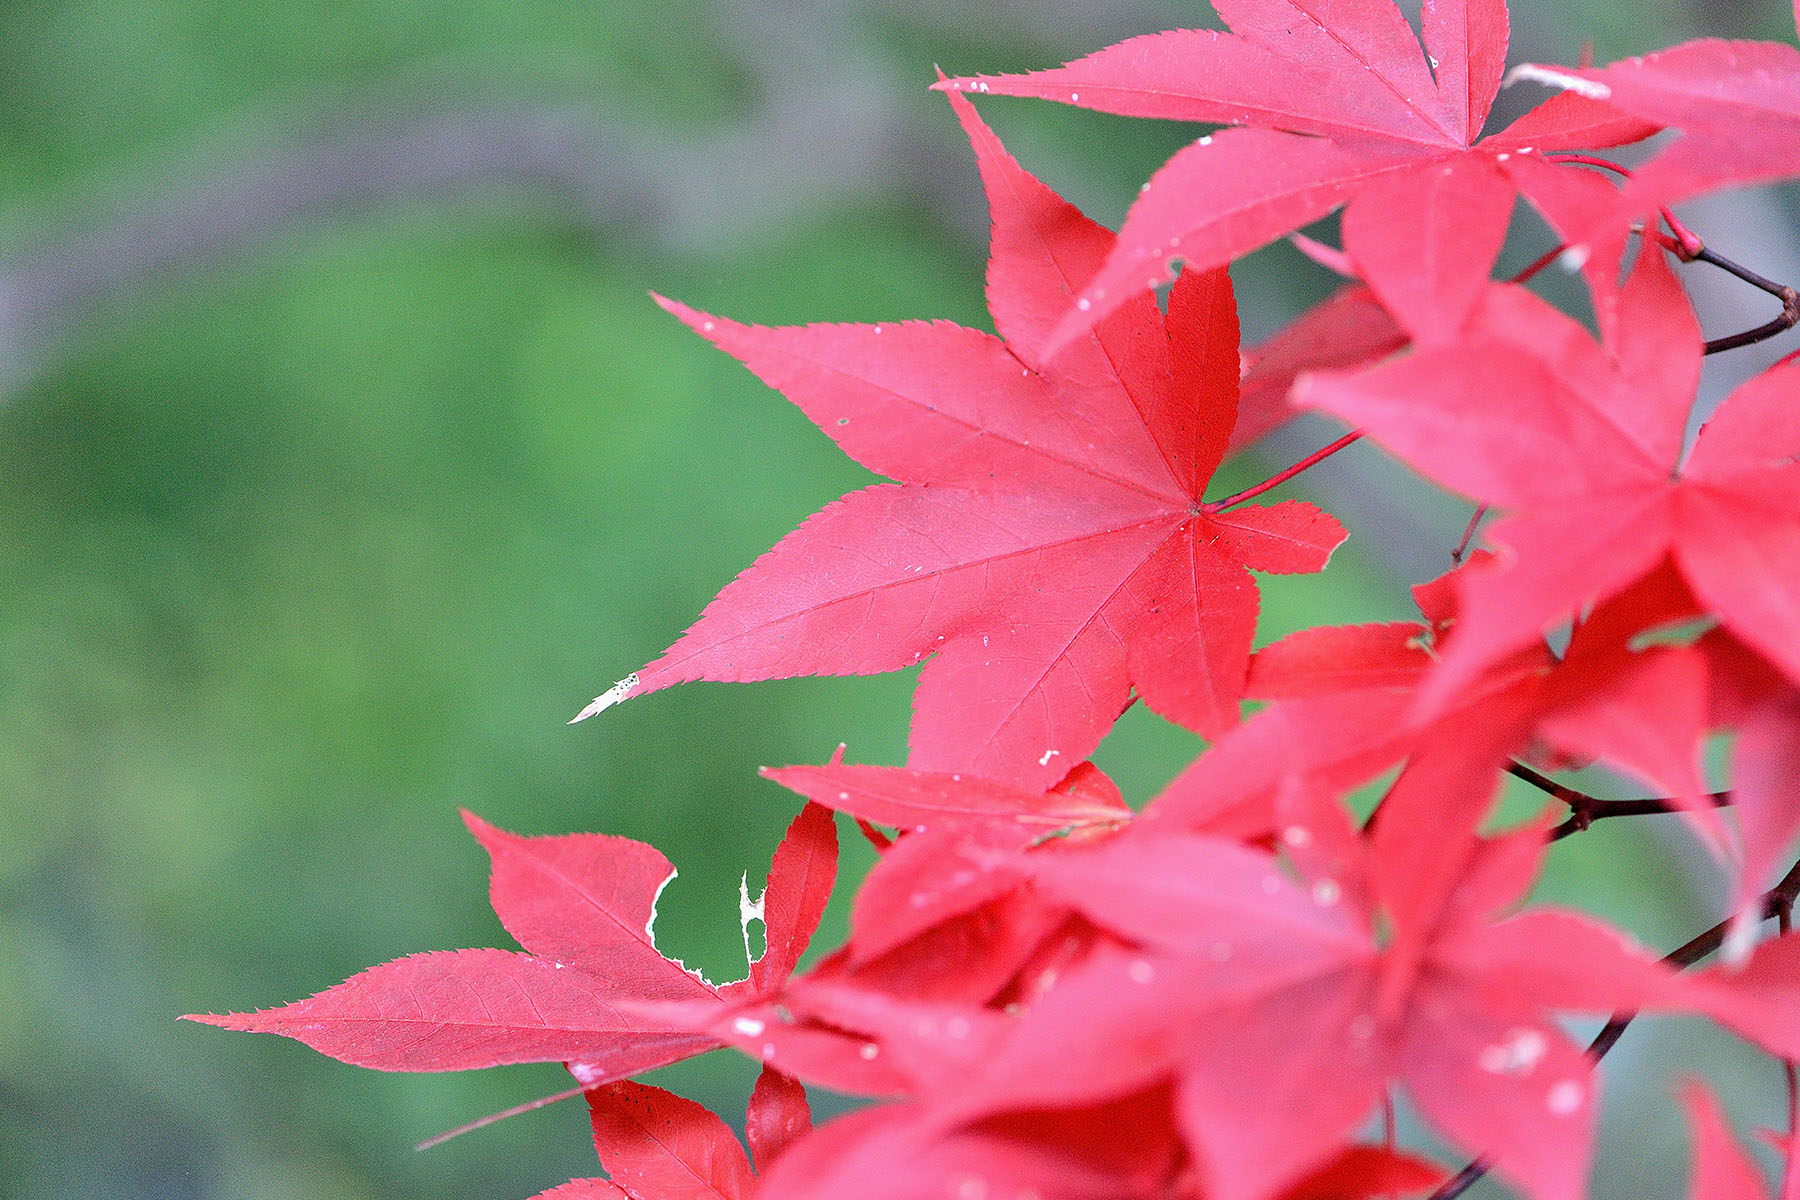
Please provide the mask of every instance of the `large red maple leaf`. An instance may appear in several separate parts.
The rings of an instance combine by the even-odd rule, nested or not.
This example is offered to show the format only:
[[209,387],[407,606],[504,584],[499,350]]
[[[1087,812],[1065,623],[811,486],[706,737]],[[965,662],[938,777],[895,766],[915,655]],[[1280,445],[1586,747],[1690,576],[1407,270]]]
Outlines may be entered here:
[[1053,70],[952,80],[938,86],[970,93],[1031,96],[1124,115],[1238,125],[1185,147],[1156,173],[1128,214],[1118,242],[1056,333],[1066,339],[1168,276],[1178,260],[1200,270],[1226,263],[1345,204],[1344,244],[1359,273],[1415,337],[1426,338],[1457,328],[1477,302],[1505,235],[1515,195],[1521,191],[1555,223],[1566,210],[1566,186],[1538,151],[1619,145],[1648,135],[1654,127],[1580,95],[1564,92],[1490,138],[1478,139],[1504,72],[1510,25],[1505,0],[1426,0],[1422,23],[1424,48],[1393,0],[1213,0],[1230,31],[1180,30],[1134,38]]
[[315,996],[274,1010],[187,1018],[236,1030],[283,1034],[347,1063],[384,1070],[421,1071],[464,1069],[530,1061],[562,1061],[587,1088],[716,1048],[718,1039],[644,1017],[647,1003],[678,1004],[717,1009],[782,990],[820,919],[835,876],[836,838],[830,811],[808,804],[778,847],[760,907],[768,947],[745,980],[716,987],[657,949],[652,930],[656,898],[675,872],[653,846],[599,833],[527,838],[510,834],[465,813],[466,822],[493,859],[491,901],[501,921],[527,952],[475,949],[419,954],[377,966]]
[[1234,724],[1260,601],[1249,571],[1319,571],[1345,534],[1335,519],[1300,501],[1225,510],[1203,497],[1230,439],[1238,398],[1238,331],[1232,289],[1224,271],[1182,275],[1164,312],[1145,294],[1050,362],[1045,346],[1073,288],[1105,258],[1114,238],[1020,168],[963,99],[953,99],[975,149],[994,218],[987,296],[1000,338],[944,322],[768,328],[743,325],[665,301],[665,307],[788,396],[857,461],[900,482],[851,493],[814,516],[725,588],[671,650],[590,705],[583,717],[626,697],[687,681],[884,672],[930,658],[918,684],[909,763],[920,771],[973,772],[1041,791],[1086,757],[1130,701],[1133,686],[1155,711],[1206,734]]
[[1424,706],[1446,701],[1491,663],[1537,639],[1553,622],[1569,619],[1670,564],[1704,608],[1793,679],[1800,680],[1800,436],[1791,417],[1800,387],[1800,362],[1777,367],[1737,389],[1703,428],[1689,453],[1684,439],[1702,362],[1702,337],[1686,298],[1660,252],[1643,254],[1621,296],[1621,321],[1600,345],[1579,324],[1519,288],[1492,287],[1467,341],[1454,347],[1427,349],[1358,375],[1317,375],[1301,383],[1296,399],[1362,427],[1418,471],[1459,492],[1514,512],[1487,532],[1501,551],[1489,568],[1461,575],[1460,621],[1427,688]]

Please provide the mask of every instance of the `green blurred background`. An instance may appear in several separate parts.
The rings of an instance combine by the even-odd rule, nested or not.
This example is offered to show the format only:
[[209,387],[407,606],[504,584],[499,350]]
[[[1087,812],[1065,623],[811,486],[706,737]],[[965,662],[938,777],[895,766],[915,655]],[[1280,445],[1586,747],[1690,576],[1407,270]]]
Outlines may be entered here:
[[[1045,66],[1135,32],[1206,21],[1201,4],[914,0],[910,3],[497,0],[5,0],[0,6],[0,1194],[9,1197],[522,1197],[595,1167],[580,1110],[564,1104],[415,1155],[412,1144],[446,1127],[567,1085],[554,1065],[445,1076],[386,1076],[334,1064],[293,1043],[176,1023],[176,1014],[275,1005],[412,950],[509,943],[485,905],[485,860],[456,817],[458,805],[525,833],[599,829],[655,842],[683,872],[662,904],[661,943],[721,979],[742,972],[734,895],[742,872],[755,884],[796,802],[754,774],[761,764],[821,760],[842,739],[854,761],[902,760],[911,676],[681,688],[564,728],[580,704],[669,643],[719,586],[815,507],[865,479],[795,411],[651,305],[647,289],[758,322],[944,317],[981,325],[983,206],[971,160],[931,74]],[[1437,573],[1466,513],[1363,450],[1320,469],[1302,490],[1343,514],[1357,536],[1325,577],[1269,584],[1264,638],[1307,623],[1404,615],[1404,585]],[[1668,1067],[1705,1062],[1743,1116],[1774,1116],[1777,1079],[1768,1064],[1677,1024],[1620,1048],[1603,1195],[1670,1194]],[[1664,830],[1602,830],[1559,852],[1544,892],[1582,900],[1667,946],[1711,922],[1718,881]],[[983,109],[1026,163],[1109,222],[1187,130],[996,99]],[[1571,60],[1591,35],[1603,60],[1707,31],[1785,38],[1786,3],[1621,5],[1520,0],[1515,56]],[[1703,232],[1769,275],[1797,266],[1793,197],[1777,192],[1696,208]],[[1238,270],[1247,331],[1263,337],[1330,284],[1290,249],[1278,246]],[[1197,741],[1135,711],[1100,756],[1139,802],[1196,752]],[[732,1115],[749,1091],[749,1067],[717,1056],[663,1073],[672,1084]],[[1330,434],[1301,425],[1231,469],[1220,489],[1248,484]],[[1708,322],[1725,330],[1765,320],[1755,301],[1707,284]]]

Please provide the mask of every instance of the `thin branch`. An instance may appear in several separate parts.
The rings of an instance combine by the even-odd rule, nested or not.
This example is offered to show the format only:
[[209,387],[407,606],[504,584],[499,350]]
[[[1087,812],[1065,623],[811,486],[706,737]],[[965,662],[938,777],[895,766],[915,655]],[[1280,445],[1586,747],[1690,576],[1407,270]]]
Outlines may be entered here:
[[[1651,799],[1604,800],[1569,787],[1544,775],[1524,763],[1514,762],[1507,767],[1509,773],[1568,805],[1572,815],[1550,833],[1549,841],[1557,841],[1589,828],[1595,821],[1618,817],[1680,813],[1680,808],[1673,800],[1661,798]],[[1733,802],[1731,792],[1711,792],[1708,797],[1715,807],[1727,807]]]
[[[1685,261],[1704,263],[1726,271],[1741,280],[1781,300],[1784,309],[1780,316],[1751,330],[1708,341],[1705,346],[1705,355],[1711,355],[1759,343],[1774,337],[1800,324],[1800,292],[1793,287],[1774,282],[1707,248],[1703,240],[1677,218],[1669,208],[1663,207],[1658,211],[1673,235],[1669,248]],[[1631,170],[1604,158],[1583,154],[1563,153],[1544,156],[1548,161],[1599,168],[1615,173],[1626,179],[1633,177]]]
[[1329,445],[1310,455],[1265,481],[1229,497],[1203,505],[1201,511],[1211,514],[1222,512],[1248,501],[1288,481],[1359,440],[1364,434],[1358,430],[1345,435]]
[[1777,283],[1701,245],[1691,253],[1683,252],[1683,257],[1690,261],[1703,263],[1725,271],[1741,281],[1769,294],[1782,302],[1782,314],[1755,329],[1706,342],[1705,354],[1710,355],[1754,344],[1775,337],[1800,323],[1800,293],[1793,286]]
[[[1729,919],[1718,924],[1664,957],[1663,962],[1678,969],[1690,967],[1722,948],[1735,919]],[[1777,885],[1763,895],[1763,918],[1781,920],[1783,912],[1791,912],[1796,896],[1800,896],[1800,862],[1797,862]],[[1482,1158],[1471,1161],[1453,1178],[1430,1195],[1429,1200],[1454,1200],[1487,1173],[1491,1164]],[[1596,1063],[1612,1049],[1635,1018],[1634,1013],[1620,1013],[1614,1015],[1590,1044],[1588,1054]]]

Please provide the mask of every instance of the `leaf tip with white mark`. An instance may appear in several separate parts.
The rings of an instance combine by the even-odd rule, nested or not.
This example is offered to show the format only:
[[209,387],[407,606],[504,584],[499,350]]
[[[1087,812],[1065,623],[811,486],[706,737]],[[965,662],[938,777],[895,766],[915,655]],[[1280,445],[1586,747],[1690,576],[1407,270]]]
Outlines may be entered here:
[[1510,70],[1505,79],[1505,85],[1510,86],[1520,80],[1524,80],[1570,91],[1590,99],[1602,101],[1610,98],[1612,89],[1606,84],[1564,71],[1535,64],[1522,64]]
[[567,723],[571,725],[582,722],[627,699],[640,684],[639,676],[634,673],[618,681],[604,693],[594,699]]

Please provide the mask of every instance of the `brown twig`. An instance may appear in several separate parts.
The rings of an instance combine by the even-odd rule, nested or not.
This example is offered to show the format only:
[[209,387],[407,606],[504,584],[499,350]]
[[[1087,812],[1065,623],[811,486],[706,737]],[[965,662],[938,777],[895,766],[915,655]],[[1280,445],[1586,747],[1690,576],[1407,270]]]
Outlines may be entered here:
[[1710,355],[1754,344],[1776,336],[1800,324],[1800,293],[1793,286],[1776,283],[1703,246],[1688,259],[1708,264],[1723,270],[1742,281],[1779,299],[1783,305],[1781,315],[1763,325],[1738,334],[1706,342],[1705,354]]
[[[1556,841],[1585,830],[1598,820],[1620,817],[1677,813],[1682,810],[1670,799],[1648,799],[1604,800],[1569,787],[1546,776],[1525,764],[1514,762],[1507,767],[1509,773],[1568,805],[1572,815],[1550,833],[1549,840]],[[1715,807],[1727,807],[1733,802],[1731,792],[1711,792],[1708,797]]]

